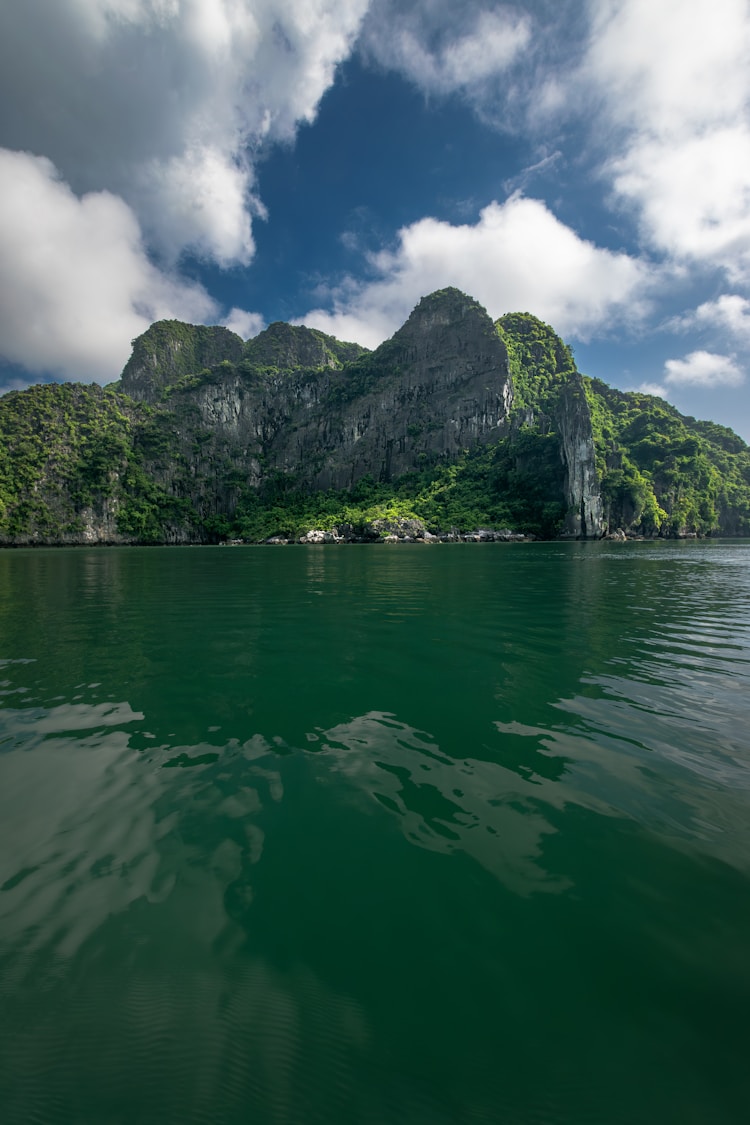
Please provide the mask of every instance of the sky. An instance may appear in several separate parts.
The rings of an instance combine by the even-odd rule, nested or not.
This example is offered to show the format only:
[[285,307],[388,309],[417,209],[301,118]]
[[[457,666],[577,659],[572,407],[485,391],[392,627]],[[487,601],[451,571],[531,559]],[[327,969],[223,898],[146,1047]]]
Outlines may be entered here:
[[476,298],[493,316],[528,310],[547,322],[572,346],[580,370],[625,390],[640,389],[666,398],[685,413],[722,422],[750,441],[750,6],[747,0],[462,0],[223,0],[26,0],[0,5],[0,392],[50,380],[106,383],[119,378],[134,338],[159,318],[228,326],[247,339],[276,319],[302,323],[372,348],[394,333],[423,295],[452,284]]

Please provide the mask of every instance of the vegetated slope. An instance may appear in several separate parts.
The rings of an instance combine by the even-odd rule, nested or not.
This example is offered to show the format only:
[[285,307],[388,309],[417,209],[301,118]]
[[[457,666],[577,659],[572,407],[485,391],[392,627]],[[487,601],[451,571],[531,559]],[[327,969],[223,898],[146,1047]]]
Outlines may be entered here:
[[663,399],[637,392],[621,392],[596,379],[586,379],[585,383],[591,411],[604,513],[610,527],[634,528],[642,534],[672,536],[688,533],[750,536],[750,448],[729,428],[683,415]]
[[527,313],[507,314],[494,324],[479,304],[455,289],[424,297],[400,331],[373,352],[304,327],[276,323],[246,343],[228,330],[160,321],[137,339],[119,385],[107,388],[52,384],[12,393],[0,399],[0,542],[202,542],[234,537],[254,541],[337,527],[350,537],[371,536],[400,520],[420,520],[431,532],[504,527],[535,536],[598,535],[620,526],[632,534],[750,534],[750,450],[731,430],[682,416],[659,398],[617,391],[578,373],[571,351],[550,327]]
[[614,389],[597,379],[579,375],[571,351],[549,327],[529,314],[507,314],[497,322],[509,352],[518,408],[536,415],[531,429],[544,429],[544,415],[554,415],[562,387],[567,383],[587,400],[596,457],[596,476],[601,497],[603,522],[609,531],[620,528],[631,534],[669,536],[720,534],[731,536],[750,536],[750,447],[728,427],[686,416],[660,397]]
[[189,506],[163,490],[144,468],[140,437],[149,430],[149,410],[111,388],[74,384],[43,384],[12,392],[0,399],[0,543],[72,543],[110,541],[189,541],[193,525]]

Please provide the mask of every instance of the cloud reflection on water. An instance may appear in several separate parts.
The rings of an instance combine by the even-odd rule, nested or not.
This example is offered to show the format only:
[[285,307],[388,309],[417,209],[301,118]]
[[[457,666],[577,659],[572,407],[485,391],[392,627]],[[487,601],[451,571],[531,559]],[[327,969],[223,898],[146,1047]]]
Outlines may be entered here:
[[464,852],[517,894],[525,895],[536,891],[559,892],[570,886],[570,880],[545,870],[543,859],[544,837],[558,831],[543,814],[544,795],[501,764],[469,758],[455,760],[441,752],[433,737],[397,720],[393,715],[374,711],[322,732],[322,754],[335,760],[335,771],[376,800],[384,808],[399,818],[405,838],[414,845],[446,854]]

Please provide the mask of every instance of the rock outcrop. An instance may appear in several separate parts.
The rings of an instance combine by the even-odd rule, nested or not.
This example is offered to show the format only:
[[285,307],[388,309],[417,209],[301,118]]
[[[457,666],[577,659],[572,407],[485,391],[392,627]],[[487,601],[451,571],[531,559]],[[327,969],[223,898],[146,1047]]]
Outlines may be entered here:
[[122,373],[121,388],[130,398],[151,404],[160,401],[163,391],[183,378],[215,366],[223,362],[236,363],[242,359],[244,344],[240,337],[225,327],[188,325],[178,321],[168,320],[154,323],[146,332],[132,341],[133,351]]
[[569,380],[559,398],[555,415],[560,441],[560,452],[566,472],[565,490],[568,509],[562,534],[567,537],[580,538],[599,538],[604,534],[605,528],[597,471],[590,410],[581,378],[576,372]]
[[[273,325],[246,346],[246,354],[276,362],[251,369],[241,364],[211,373],[202,381],[175,382],[164,404],[180,437],[182,457],[195,464],[196,476],[206,458],[228,460],[255,487],[270,473],[282,474],[307,489],[348,488],[365,475],[386,482],[435,458],[452,457],[463,449],[503,437],[513,399],[507,352],[486,312],[474,301],[455,290],[445,290],[422,300],[401,330],[372,354],[304,328]],[[121,388],[133,394],[133,375],[126,367]],[[200,429],[202,445],[197,463],[193,447],[196,426]],[[342,363],[342,349],[356,349],[356,359]],[[140,373],[137,394],[145,391]]]

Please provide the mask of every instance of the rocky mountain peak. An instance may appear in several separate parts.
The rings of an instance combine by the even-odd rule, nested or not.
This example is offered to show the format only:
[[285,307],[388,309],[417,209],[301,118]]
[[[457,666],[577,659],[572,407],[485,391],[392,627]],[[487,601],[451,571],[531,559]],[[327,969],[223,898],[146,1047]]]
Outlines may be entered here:
[[246,343],[243,352],[243,358],[261,367],[275,368],[281,371],[302,368],[340,368],[341,360],[335,352],[338,342],[322,333],[304,326],[293,325],[283,322],[275,322]]
[[184,377],[227,361],[234,363],[241,359],[243,348],[242,338],[223,326],[193,325],[174,320],[164,320],[153,323],[146,332],[132,341],[133,350],[121,376],[121,390],[134,399],[151,403],[159,399],[164,389]]
[[455,288],[447,288],[435,292],[421,300],[402,327],[373,354],[403,369],[414,368],[421,379],[427,370],[438,366],[446,373],[485,371],[496,382],[503,383],[507,380],[508,368],[507,352],[486,310],[476,301]]
[[485,309],[475,300],[454,287],[449,287],[434,292],[421,299],[401,329],[397,332],[396,336],[434,333],[436,329],[454,327],[466,321],[469,332],[472,326],[491,329],[491,321]]

